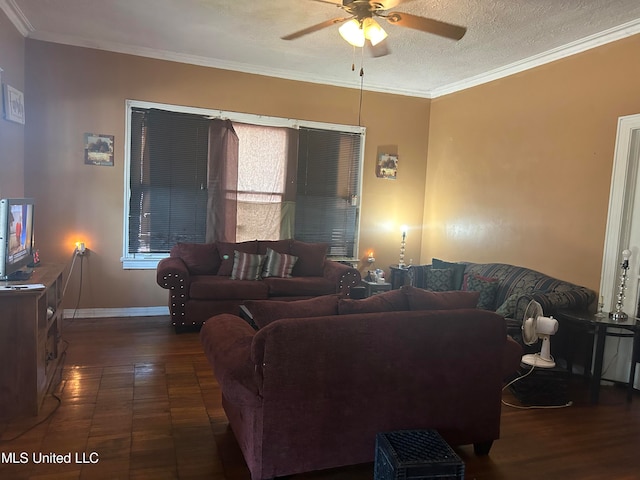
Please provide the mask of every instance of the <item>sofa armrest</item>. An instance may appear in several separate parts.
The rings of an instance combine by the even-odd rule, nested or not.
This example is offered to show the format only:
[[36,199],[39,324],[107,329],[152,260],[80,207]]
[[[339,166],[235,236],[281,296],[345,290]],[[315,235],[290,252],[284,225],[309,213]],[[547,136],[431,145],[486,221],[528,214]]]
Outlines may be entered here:
[[519,297],[516,304],[515,315],[515,320],[521,322],[526,308],[531,300],[537,301],[542,307],[545,316],[555,315],[560,310],[588,310],[595,299],[595,293],[589,289],[583,288],[577,288],[572,290],[545,292],[533,292],[524,294]]
[[515,340],[511,337],[507,335],[507,342],[506,342],[503,356],[502,371],[503,379],[507,379],[517,372],[520,365],[522,356],[524,352],[522,346]]
[[223,395],[234,404],[243,405],[259,405],[261,401],[256,380],[255,366],[251,358],[251,351],[255,330],[245,321],[236,315],[228,314],[221,314],[208,319],[200,330],[200,338],[206,356],[221,387]]
[[163,259],[158,263],[156,271],[156,280],[159,286],[166,289],[185,289],[188,293],[188,289],[190,282],[190,273],[184,261],[179,257],[168,257]]
[[336,285],[336,292],[345,296],[348,296],[351,288],[360,284],[361,278],[360,272],[355,268],[332,260],[326,259],[324,265],[323,277],[329,280]]
[[190,276],[188,269],[183,260],[179,257],[168,257],[161,260],[158,264],[156,271],[156,280],[159,286],[169,290],[169,310],[173,325],[177,327],[185,325],[186,307],[186,302],[189,298]]

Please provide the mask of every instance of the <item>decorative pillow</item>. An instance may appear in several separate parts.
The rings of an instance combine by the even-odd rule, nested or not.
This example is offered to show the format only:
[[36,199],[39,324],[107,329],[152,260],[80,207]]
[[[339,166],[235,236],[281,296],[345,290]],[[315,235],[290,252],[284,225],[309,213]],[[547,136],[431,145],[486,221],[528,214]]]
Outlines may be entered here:
[[514,293],[507,298],[503,303],[503,304],[496,309],[496,313],[506,318],[514,319],[516,308],[516,303],[518,299],[522,294],[520,293]]
[[364,299],[354,299],[340,298],[338,304],[338,313],[341,315],[347,314],[364,313],[387,312],[394,311],[405,311],[409,310],[407,299],[405,294],[399,290],[391,290],[391,291],[380,293]]
[[462,263],[457,263],[447,262],[434,258],[432,260],[432,268],[437,269],[453,269],[452,278],[452,290],[461,290],[465,271],[466,265]]
[[298,258],[293,270],[293,276],[322,276],[324,271],[324,264],[328,247],[328,243],[311,243],[298,241],[294,240],[291,245],[290,253]]
[[410,286],[402,286],[400,290],[407,296],[410,311],[421,310],[440,310],[463,309],[469,309],[476,308],[477,306],[480,293],[475,291],[458,291],[434,292]]
[[231,279],[240,280],[260,280],[264,259],[264,255],[246,253],[244,252],[234,251],[234,261],[231,275]]
[[182,259],[189,270],[190,274],[199,275],[216,274],[220,266],[220,259],[216,245],[213,243],[209,244],[187,243],[178,243],[171,248],[170,256],[174,257],[178,257]]
[[270,248],[267,248],[266,254],[262,270],[262,278],[272,277],[288,278],[292,276],[292,271],[298,258],[292,255],[284,254],[279,253]]
[[483,277],[478,275],[466,275],[464,282],[464,290],[471,291],[476,291],[480,293],[477,308],[488,310],[495,310],[496,297],[499,283],[498,279],[494,278]]
[[446,269],[438,269],[433,268],[426,270],[426,287],[428,290],[441,292],[442,291],[449,291],[453,290],[453,270],[448,268]]
[[284,318],[303,318],[321,316],[336,315],[338,312],[338,295],[325,295],[309,299],[290,301],[258,300],[248,300],[243,302],[251,314],[256,325],[261,328],[276,320]]
[[234,252],[236,251],[254,254],[258,253],[258,242],[254,240],[250,241],[237,243],[217,242],[217,248],[221,263],[220,264],[217,275],[222,276],[230,276],[232,272],[234,261]]

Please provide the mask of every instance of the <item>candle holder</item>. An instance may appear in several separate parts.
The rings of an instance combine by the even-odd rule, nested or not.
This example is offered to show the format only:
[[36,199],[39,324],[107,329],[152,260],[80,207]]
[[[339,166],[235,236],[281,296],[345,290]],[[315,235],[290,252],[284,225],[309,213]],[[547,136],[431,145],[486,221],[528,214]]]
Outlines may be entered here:
[[402,230],[402,236],[398,266],[401,268],[405,267],[404,257],[405,255],[406,239],[407,227],[403,225]]
[[622,252],[623,260],[620,266],[621,267],[620,282],[618,288],[617,298],[615,310],[609,314],[610,318],[615,321],[623,321],[628,319],[628,315],[622,311],[625,295],[627,276],[627,272],[629,268],[629,259],[631,255],[631,251],[627,249]]

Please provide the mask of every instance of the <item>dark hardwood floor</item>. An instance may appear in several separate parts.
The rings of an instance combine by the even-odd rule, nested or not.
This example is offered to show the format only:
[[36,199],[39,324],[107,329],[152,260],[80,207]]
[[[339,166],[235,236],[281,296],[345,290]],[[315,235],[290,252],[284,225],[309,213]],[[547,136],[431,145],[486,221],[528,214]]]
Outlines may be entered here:
[[[204,356],[196,333],[174,334],[166,317],[77,320],[66,322],[64,336],[68,345],[64,367],[54,396],[47,396],[40,417],[19,419],[0,424],[0,479],[211,479],[246,480],[250,477],[221,407],[220,391]],[[625,402],[625,389],[603,386],[599,405],[588,404],[586,386],[581,378],[574,378],[570,385],[571,406],[567,408],[526,410],[503,406],[501,436],[487,457],[475,457],[470,446],[455,448],[465,463],[467,479],[640,479],[640,396],[636,394],[632,403]],[[294,476],[292,480],[317,479],[373,479],[373,464],[368,464]],[[48,459],[43,454],[72,454],[71,462],[63,457],[56,463],[35,463]],[[518,402],[506,391],[503,400],[512,403]]]

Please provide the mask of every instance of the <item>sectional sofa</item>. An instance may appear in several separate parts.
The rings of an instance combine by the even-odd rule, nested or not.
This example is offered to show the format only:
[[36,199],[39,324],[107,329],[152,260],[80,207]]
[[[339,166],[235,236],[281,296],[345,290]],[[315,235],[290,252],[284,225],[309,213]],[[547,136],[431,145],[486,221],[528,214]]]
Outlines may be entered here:
[[407,283],[413,286],[435,291],[442,290],[463,290],[468,289],[480,292],[479,307],[494,311],[506,318],[510,334],[518,337],[525,308],[531,300],[536,300],[542,305],[545,315],[554,315],[562,309],[581,311],[589,310],[595,302],[596,294],[591,289],[558,279],[537,271],[519,266],[501,263],[493,263],[449,262],[434,258],[431,264],[410,266],[407,272]]

